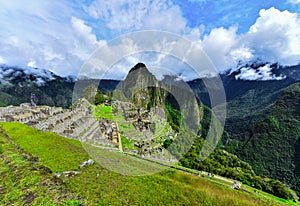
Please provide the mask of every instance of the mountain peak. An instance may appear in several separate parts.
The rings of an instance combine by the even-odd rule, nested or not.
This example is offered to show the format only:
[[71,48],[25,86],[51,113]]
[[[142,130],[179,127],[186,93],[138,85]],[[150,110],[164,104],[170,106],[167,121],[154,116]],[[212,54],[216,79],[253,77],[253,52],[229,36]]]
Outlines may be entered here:
[[138,63],[134,66],[134,67],[130,69],[129,73],[134,72],[132,71],[136,71],[140,69],[144,69],[148,70],[145,64],[140,62]]

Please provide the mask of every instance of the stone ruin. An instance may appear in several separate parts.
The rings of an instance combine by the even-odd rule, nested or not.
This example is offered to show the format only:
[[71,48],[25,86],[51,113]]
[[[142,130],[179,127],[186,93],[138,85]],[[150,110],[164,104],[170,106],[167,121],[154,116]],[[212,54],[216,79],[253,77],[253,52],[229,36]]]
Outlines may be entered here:
[[120,134],[119,130],[118,125],[115,121],[110,120],[101,118],[99,122],[100,126],[100,128],[103,138],[104,138],[113,143],[118,144],[120,141]]
[[85,167],[85,166],[94,164],[94,160],[90,159],[84,162],[79,165],[80,168]]
[[36,107],[38,102],[38,99],[34,93],[31,93],[30,102],[31,106]]
[[90,104],[84,99],[80,99],[77,103],[72,106],[72,109],[64,109],[60,107],[39,106],[35,106],[30,103],[24,103],[19,106],[12,106],[4,107],[0,108],[0,122],[18,122],[26,124],[40,130],[52,132],[64,137],[76,139],[86,142],[102,144],[111,144],[109,140],[102,138],[101,132],[99,128],[99,122],[95,119],[91,113],[92,108]]
[[33,125],[39,122],[40,121],[45,120],[50,116],[54,116],[59,114],[62,113],[63,109],[59,107],[53,107],[45,106],[33,107],[29,104],[28,103],[24,103],[19,106],[12,106],[4,107],[0,108],[0,121],[3,122],[19,122],[27,124],[31,124]]
[[238,181],[234,181],[232,186],[229,187],[232,189],[236,189],[240,190],[242,185],[242,183]]
[[[98,121],[92,112],[93,108],[88,101],[84,99],[81,99],[69,109],[64,109],[60,107],[38,106],[32,105],[32,103],[24,103],[19,106],[11,106],[0,108],[0,122],[18,122],[26,124],[40,130],[52,132],[65,137],[79,140],[80,141],[100,145],[98,146],[106,145],[110,148],[118,145],[120,151],[123,151],[122,148],[120,133],[117,122],[107,119],[102,118]],[[159,159],[160,154],[164,153],[164,149],[160,143],[156,143],[151,128],[155,130],[155,124],[152,120],[153,115],[158,112],[164,113],[158,109],[155,111],[150,111],[136,108],[131,103],[115,101],[113,106],[113,112],[121,112],[127,122],[133,125],[137,131],[141,133],[144,138],[142,139],[136,136],[136,132],[130,133],[126,138],[131,141],[135,142],[134,146],[136,146],[139,151],[132,151],[145,157],[158,155]],[[158,124],[162,124],[164,122],[158,122]]]
[[132,124],[136,129],[136,130],[145,134],[143,135],[147,137],[151,136],[151,133],[153,133],[155,129],[155,124],[152,120],[152,116],[153,116],[152,112],[141,108],[137,108],[131,103],[125,102],[115,101],[112,107],[115,108],[113,111],[116,112],[120,109],[124,118],[127,122]]
[[54,175],[58,178],[63,177],[72,177],[80,173],[77,171],[66,171],[64,172],[57,173]]
[[[160,126],[161,127],[166,124],[167,120],[166,112],[162,107],[156,106],[149,110],[142,108],[140,108],[133,104],[128,102],[114,101],[112,105],[112,109],[114,114],[121,113],[127,123],[133,125],[136,131],[129,131],[128,130],[126,134],[122,134],[130,141],[134,141],[133,146],[137,149],[133,150],[130,150],[130,152],[137,154],[144,158],[149,158],[156,159],[160,160],[175,161],[174,157],[163,147],[164,138],[157,139],[156,134],[155,133],[156,129],[161,130]],[[168,131],[168,132],[164,134],[165,138],[173,138],[174,134],[172,131]]]

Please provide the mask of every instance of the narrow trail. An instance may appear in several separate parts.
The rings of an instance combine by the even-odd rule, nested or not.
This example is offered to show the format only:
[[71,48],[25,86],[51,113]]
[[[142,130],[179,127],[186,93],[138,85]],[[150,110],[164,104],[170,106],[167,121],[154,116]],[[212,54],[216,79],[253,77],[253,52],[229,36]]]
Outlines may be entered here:
[[120,131],[118,125],[118,123],[116,122],[114,122],[116,129],[118,137],[118,147],[121,152],[123,152],[122,145],[121,136],[120,135]]

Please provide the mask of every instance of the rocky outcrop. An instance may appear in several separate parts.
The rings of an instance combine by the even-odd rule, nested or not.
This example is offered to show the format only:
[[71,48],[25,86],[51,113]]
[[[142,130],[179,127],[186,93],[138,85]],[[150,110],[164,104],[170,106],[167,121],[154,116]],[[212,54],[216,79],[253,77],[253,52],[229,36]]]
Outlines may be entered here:
[[94,160],[90,159],[84,162],[79,165],[80,168],[85,167],[85,166],[94,164]]
[[77,171],[64,171],[66,172],[56,173],[55,176],[59,178],[62,177],[72,177],[80,173]]

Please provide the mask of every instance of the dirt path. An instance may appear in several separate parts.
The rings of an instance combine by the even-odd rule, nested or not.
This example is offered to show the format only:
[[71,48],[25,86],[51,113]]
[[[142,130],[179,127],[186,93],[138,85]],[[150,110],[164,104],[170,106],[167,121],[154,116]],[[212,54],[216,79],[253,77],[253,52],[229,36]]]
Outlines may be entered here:
[[122,143],[119,129],[118,124],[119,123],[115,122],[116,130],[117,128],[118,140],[118,146],[120,151],[123,152],[122,145]]

